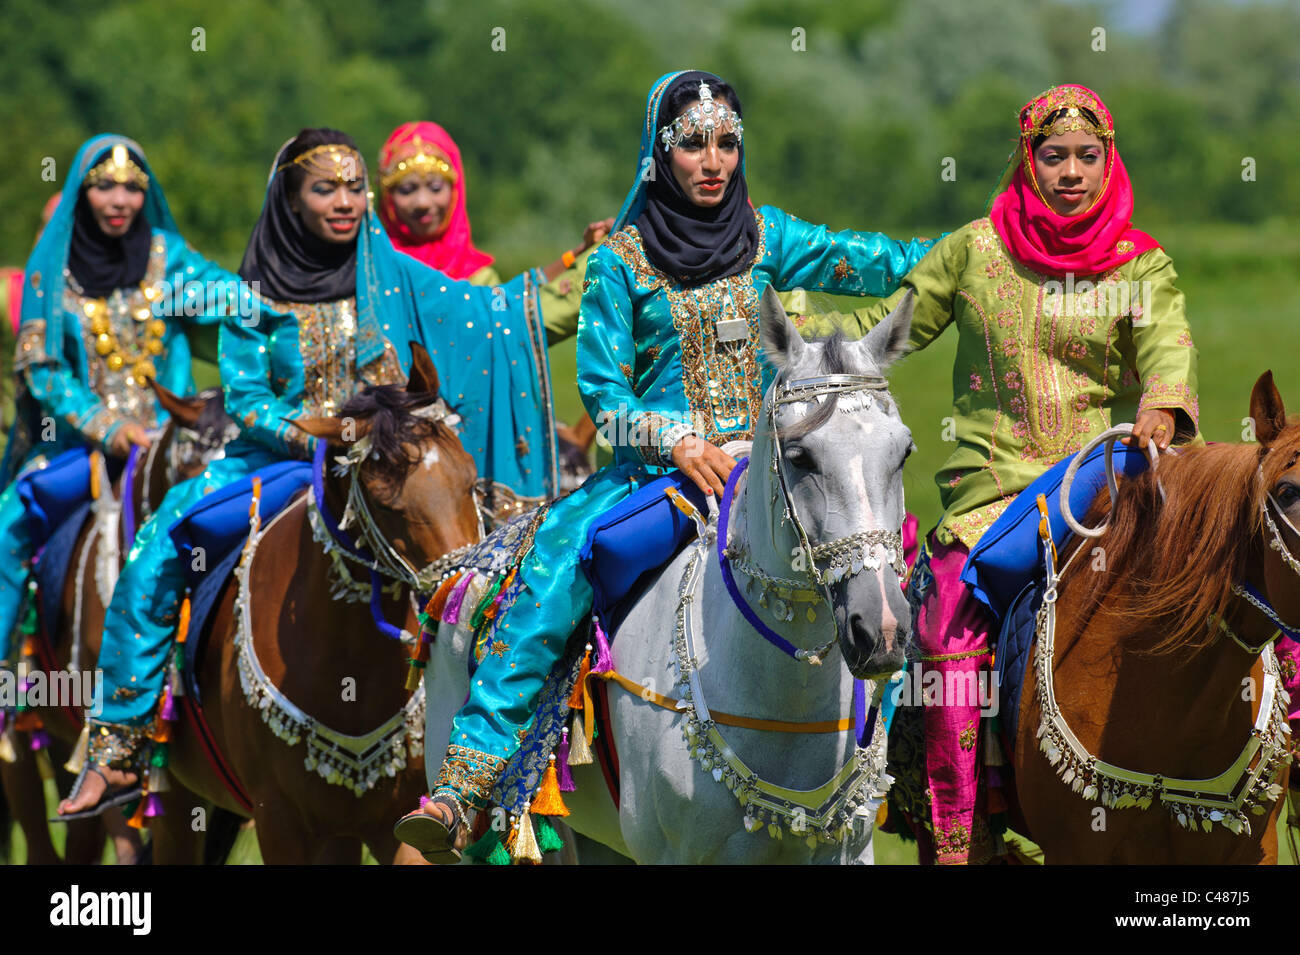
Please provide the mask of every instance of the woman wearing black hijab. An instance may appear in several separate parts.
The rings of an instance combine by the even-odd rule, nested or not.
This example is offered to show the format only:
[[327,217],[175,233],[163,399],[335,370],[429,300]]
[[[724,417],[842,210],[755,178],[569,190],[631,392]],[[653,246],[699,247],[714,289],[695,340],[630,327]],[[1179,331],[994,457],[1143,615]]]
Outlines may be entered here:
[[[614,461],[551,509],[513,571],[514,581],[478,640],[488,647],[474,676],[470,697],[454,719],[447,757],[432,783],[432,800],[400,821],[395,833],[435,862],[455,861],[464,843],[465,812],[482,809],[531,720],[541,684],[564,649],[574,621],[590,617],[593,587],[578,566],[578,555],[592,521],[664,469],[679,467],[706,494],[720,493],[735,461],[720,448],[727,441],[752,438],[767,383],[758,343],[759,298],[769,283],[781,291],[799,287],[836,294],[887,295],[929,248],[929,241],[898,242],[878,233],[834,232],[801,221],[772,206],[752,208],[744,175],[744,129],[739,98],[728,84],[710,73],[691,71],[662,76],[648,95],[637,178],[608,241],[593,254],[585,280],[578,337],[578,384],[587,409],[614,444]],[[503,625],[509,639],[492,643]]]

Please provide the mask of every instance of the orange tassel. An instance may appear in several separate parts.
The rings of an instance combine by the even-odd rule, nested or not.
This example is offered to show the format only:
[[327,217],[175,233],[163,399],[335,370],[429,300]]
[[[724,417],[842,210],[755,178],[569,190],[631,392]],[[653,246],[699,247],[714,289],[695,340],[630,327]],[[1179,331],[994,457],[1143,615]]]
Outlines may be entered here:
[[587,694],[586,683],[590,670],[592,648],[591,644],[587,644],[578,676],[567,705],[572,709],[586,709],[586,704],[584,700]]
[[90,479],[90,492],[92,500],[98,500],[101,494],[100,479],[100,466],[101,456],[99,452],[91,452],[89,457]]
[[555,754],[549,756],[549,765],[545,772],[541,786],[532,803],[531,810],[534,814],[558,817],[568,816],[570,812],[564,804],[558,783],[558,776],[555,763]]
[[154,721],[152,728],[148,735],[149,739],[156,743],[166,743],[170,741],[172,724],[158,716]]
[[457,582],[461,579],[464,573],[456,573],[449,577],[443,582],[424,608],[435,630],[437,622],[441,617],[448,599]]
[[128,821],[128,825],[139,830],[143,830],[147,826],[147,821],[144,814],[147,801],[147,791],[141,795],[136,811]]
[[191,601],[188,595],[183,600],[180,611],[176,640],[176,644],[184,644],[186,640],[191,618]]

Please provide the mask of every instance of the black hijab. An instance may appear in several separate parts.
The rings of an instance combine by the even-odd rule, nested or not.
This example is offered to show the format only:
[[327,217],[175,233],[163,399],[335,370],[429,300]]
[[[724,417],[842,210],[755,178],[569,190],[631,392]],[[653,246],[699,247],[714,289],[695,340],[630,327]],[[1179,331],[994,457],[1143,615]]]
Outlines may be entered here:
[[[704,71],[688,71],[676,78],[662,96],[653,139],[654,174],[647,188],[646,207],[636,221],[647,257],[654,266],[689,288],[743,272],[754,260],[758,244],[757,222],[749,202],[747,186],[743,173],[744,153],[743,141],[739,148],[739,163],[726,188],[722,202],[710,209],[692,204],[673,175],[668,156],[658,138],[658,130],[672,123],[680,109],[673,109],[674,93],[685,85],[695,91],[702,81],[717,86],[724,85],[720,78]],[[739,101],[735,96],[735,112],[741,116]]]
[[328,242],[307,231],[298,215],[291,209],[289,201],[291,185],[290,168],[279,168],[319,144],[335,143],[356,149],[350,137],[332,130],[305,130],[278,153],[261,215],[255,225],[238,273],[246,281],[259,283],[259,293],[270,300],[299,303],[315,303],[348,298],[356,294],[357,241],[342,244]]
[[[87,296],[97,298],[106,297],[118,288],[130,289],[142,282],[147,269],[150,247],[151,227],[142,209],[135,217],[126,234],[120,237],[110,237],[102,231],[95,219],[83,188],[79,193],[73,217],[73,231],[68,250],[68,267],[71,275]],[[128,150],[128,156],[143,169],[144,161],[133,151]]]

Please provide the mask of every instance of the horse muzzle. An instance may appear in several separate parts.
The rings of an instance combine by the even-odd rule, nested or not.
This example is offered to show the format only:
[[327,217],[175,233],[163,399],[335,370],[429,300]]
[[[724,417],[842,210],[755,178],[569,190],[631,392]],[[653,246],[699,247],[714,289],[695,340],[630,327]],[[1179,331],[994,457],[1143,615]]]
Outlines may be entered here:
[[886,567],[875,573],[863,573],[842,580],[830,588],[840,647],[850,673],[857,679],[878,679],[894,673],[903,667],[912,639],[911,613],[893,571]]

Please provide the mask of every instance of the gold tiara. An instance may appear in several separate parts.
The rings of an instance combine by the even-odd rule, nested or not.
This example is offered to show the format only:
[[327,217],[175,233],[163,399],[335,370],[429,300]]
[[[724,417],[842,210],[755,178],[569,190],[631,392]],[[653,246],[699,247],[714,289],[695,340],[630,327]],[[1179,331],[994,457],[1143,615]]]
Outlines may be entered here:
[[357,151],[350,146],[342,144],[322,144],[306,151],[294,159],[277,166],[276,172],[282,171],[292,165],[298,165],[318,175],[344,183],[356,181],[363,178],[363,162]]
[[147,190],[149,186],[149,178],[147,173],[131,159],[126,146],[119,144],[113,146],[108,157],[89,171],[85,177],[84,182],[89,185],[96,185],[106,182],[121,184],[133,183],[143,190]]
[[418,151],[413,155],[402,159],[386,171],[382,171],[381,186],[386,192],[408,176],[419,173],[435,173],[454,185],[458,176],[449,161],[436,147],[416,137],[413,141]]
[[1044,136],[1058,135],[1073,131],[1084,131],[1105,140],[1115,137],[1108,113],[1093,93],[1080,87],[1067,85],[1051,88],[1038,96],[1022,109],[1020,120],[1022,134],[1028,139]]

